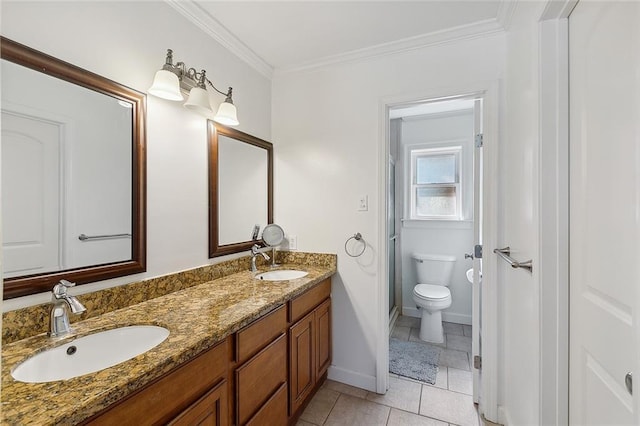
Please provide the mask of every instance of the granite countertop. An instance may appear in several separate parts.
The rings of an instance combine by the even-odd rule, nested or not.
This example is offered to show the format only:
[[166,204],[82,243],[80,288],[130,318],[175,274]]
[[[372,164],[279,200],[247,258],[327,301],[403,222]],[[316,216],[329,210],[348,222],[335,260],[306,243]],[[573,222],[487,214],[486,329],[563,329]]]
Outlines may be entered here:
[[[288,281],[257,281],[249,271],[240,272],[73,324],[74,334],[58,340],[54,340],[42,334],[6,345],[2,348],[1,424],[75,424],[89,417],[199,354],[256,319],[336,273],[335,267],[284,265],[280,269],[301,269],[310,273],[305,277]],[[145,353],[125,362],[98,372],[63,381],[30,384],[16,381],[9,374],[14,366],[34,354],[35,349],[61,345],[77,337],[116,327],[142,324],[163,326],[170,330],[168,338],[159,345]]]

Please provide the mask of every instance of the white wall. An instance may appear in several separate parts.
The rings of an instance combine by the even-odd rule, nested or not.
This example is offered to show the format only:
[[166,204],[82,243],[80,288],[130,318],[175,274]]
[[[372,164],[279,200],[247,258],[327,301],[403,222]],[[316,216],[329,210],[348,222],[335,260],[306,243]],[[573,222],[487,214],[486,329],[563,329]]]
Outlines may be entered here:
[[[465,220],[460,222],[442,221],[411,221],[404,219],[402,230],[402,271],[403,295],[402,300],[403,314],[419,317],[421,314],[413,300],[413,289],[417,282],[415,262],[412,258],[412,253],[450,255],[456,258],[450,286],[452,297],[452,306],[443,312],[443,320],[471,325],[472,301],[472,288],[466,277],[466,271],[472,267],[472,261],[464,258],[464,253],[471,253],[473,248],[473,156],[474,146],[473,142],[474,120],[473,109],[460,112],[408,118],[402,120],[402,130],[401,149],[403,153],[401,166],[395,169],[405,189],[409,179],[407,154],[411,146],[432,147],[448,146],[450,141],[454,141],[463,148],[461,159],[463,206],[465,213]],[[406,205],[408,193],[404,190],[398,200]],[[405,209],[405,218],[409,212]]]
[[[379,199],[379,184],[387,178],[379,175],[381,129],[384,120],[380,107],[388,98],[411,97],[418,100],[486,85],[500,78],[504,65],[504,36],[499,34],[482,38],[449,43],[363,61],[333,66],[313,71],[275,76],[273,84],[273,136],[275,155],[275,217],[287,233],[297,234],[300,251],[338,252],[338,274],[333,283],[333,364],[329,376],[349,383],[375,390],[376,372],[376,347],[383,333],[377,325],[383,315],[378,286],[384,279],[378,272],[378,254],[385,249],[379,246],[379,223],[386,219],[378,217],[383,200]],[[345,240],[356,232],[360,232],[370,245],[362,258],[354,259],[347,256],[343,248]],[[365,194],[369,196],[369,211],[357,211],[359,196]]]
[[[174,49],[174,59],[194,67],[206,69],[209,77],[219,87],[233,86],[235,103],[238,109],[241,130],[267,140],[271,137],[271,83],[168,6],[161,2],[12,2],[2,1],[2,34],[6,37],[143,92],[150,88],[155,72],[163,65],[167,48]],[[208,197],[206,121],[201,117],[188,111],[179,104],[147,96],[147,273],[85,285],[73,290],[77,294],[212,263],[208,256]],[[49,301],[48,293],[5,301],[3,310]],[[221,103],[223,97],[211,97]]]
[[498,261],[498,274],[500,341],[500,414],[499,422],[513,425],[540,424],[540,341],[539,310],[540,298],[538,273],[539,233],[539,216],[538,183],[541,165],[538,160],[539,146],[539,19],[545,6],[544,2],[521,2],[516,9],[510,29],[507,34],[507,64],[504,113],[499,173],[501,177],[500,198],[502,226],[498,242],[511,248],[513,257],[519,261],[533,259],[533,274],[521,269],[513,269],[506,262]]

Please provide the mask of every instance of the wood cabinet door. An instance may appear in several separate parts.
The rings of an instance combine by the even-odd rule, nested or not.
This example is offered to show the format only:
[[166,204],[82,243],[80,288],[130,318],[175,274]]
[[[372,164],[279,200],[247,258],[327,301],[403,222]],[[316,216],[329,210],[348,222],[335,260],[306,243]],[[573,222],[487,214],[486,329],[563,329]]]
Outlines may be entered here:
[[316,341],[316,353],[317,359],[316,366],[316,379],[320,378],[327,370],[331,362],[331,301],[329,298],[319,306],[315,311]]
[[175,418],[175,419],[168,424],[171,426],[226,426],[228,418],[227,387],[227,382],[223,381]]
[[290,414],[295,413],[314,387],[316,379],[315,375],[316,371],[315,350],[314,312],[311,312],[290,328],[289,338],[290,342]]

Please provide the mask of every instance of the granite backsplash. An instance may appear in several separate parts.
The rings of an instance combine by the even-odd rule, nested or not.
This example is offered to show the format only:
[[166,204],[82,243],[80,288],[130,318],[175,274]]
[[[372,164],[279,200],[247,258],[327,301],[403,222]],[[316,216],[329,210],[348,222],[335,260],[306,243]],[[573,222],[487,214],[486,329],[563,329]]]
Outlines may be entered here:
[[[79,297],[87,309],[82,315],[70,315],[70,322],[79,321],[130,306],[171,293],[233,274],[248,269],[249,261],[249,256],[239,258],[158,277],[80,295]],[[7,344],[48,331],[49,321],[50,304],[46,303],[3,313],[2,322],[2,343]],[[331,266],[336,267],[338,257],[334,254],[310,253],[299,252],[278,251],[276,257],[277,263],[288,264],[322,266]],[[266,262],[258,256],[257,266],[264,266]]]

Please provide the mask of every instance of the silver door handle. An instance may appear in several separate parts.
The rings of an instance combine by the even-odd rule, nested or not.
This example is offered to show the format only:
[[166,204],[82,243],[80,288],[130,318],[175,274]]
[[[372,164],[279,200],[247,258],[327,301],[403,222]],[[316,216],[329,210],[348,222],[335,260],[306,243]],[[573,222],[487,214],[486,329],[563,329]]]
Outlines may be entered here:
[[631,395],[633,394],[632,377],[632,372],[628,372],[625,377],[625,385],[627,390]]

